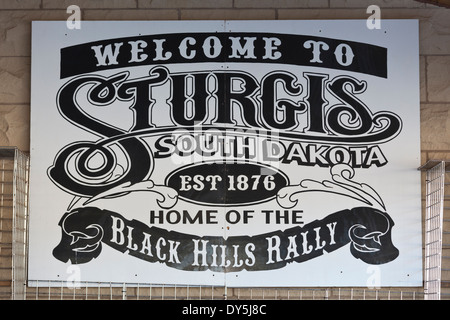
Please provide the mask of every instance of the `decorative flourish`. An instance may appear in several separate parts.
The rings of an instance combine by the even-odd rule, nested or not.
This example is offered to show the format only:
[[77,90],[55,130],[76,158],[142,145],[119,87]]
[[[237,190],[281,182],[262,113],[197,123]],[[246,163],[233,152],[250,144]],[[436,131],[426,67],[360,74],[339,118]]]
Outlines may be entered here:
[[171,208],[177,203],[178,199],[178,192],[174,189],[166,186],[160,185],[155,185],[153,181],[149,180],[138,182],[133,184],[129,182],[124,183],[99,194],[91,198],[84,202],[84,206],[96,200],[107,198],[113,198],[125,195],[132,192],[142,191],[147,192],[153,192],[159,194],[163,199],[157,199],[159,206],[165,209]]
[[298,199],[293,199],[293,196],[301,193],[310,192],[326,192],[340,195],[352,198],[371,206],[378,205],[384,210],[386,210],[383,200],[375,190],[370,186],[364,183],[358,183],[352,180],[355,173],[353,168],[346,164],[337,164],[330,169],[332,181],[326,180],[321,182],[310,179],[305,179],[301,181],[299,185],[293,185],[282,188],[277,195],[277,200],[280,205],[285,208],[291,208],[298,204]]

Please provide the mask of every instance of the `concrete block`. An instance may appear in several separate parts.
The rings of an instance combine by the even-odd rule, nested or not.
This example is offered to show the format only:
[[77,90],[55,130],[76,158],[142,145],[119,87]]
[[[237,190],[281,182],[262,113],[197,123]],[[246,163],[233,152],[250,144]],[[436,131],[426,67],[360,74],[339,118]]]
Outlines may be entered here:
[[233,8],[233,0],[192,0],[188,1],[184,0],[138,0],[138,8],[174,8],[178,9],[187,8]]
[[427,56],[427,93],[429,102],[450,102],[450,56]]
[[31,21],[35,21],[60,20],[65,21],[69,16],[65,10],[0,10],[0,56],[31,56]]
[[421,104],[421,150],[450,150],[450,103],[448,104]]
[[409,0],[371,0],[370,2],[357,0],[330,0],[330,8],[366,8],[370,5],[376,5],[380,7],[380,9],[387,8],[396,8],[394,7],[400,8],[423,7],[427,6],[425,4],[417,1]]
[[[426,156],[425,162],[424,160],[423,165],[426,161],[430,160],[446,160],[450,161],[450,150],[446,150],[442,151],[438,150],[433,150],[425,152]],[[450,221],[449,223],[449,231],[450,229]]]
[[125,20],[123,21],[132,20],[178,20],[178,10],[172,9],[151,9],[131,10],[133,9],[125,10],[99,10],[94,9],[90,10],[85,10],[82,17],[86,20]]
[[56,9],[54,8],[64,9],[71,5],[76,5],[80,7],[80,9],[93,8],[102,8],[109,9],[113,8],[117,9],[122,8],[137,8],[136,0],[94,0],[96,1],[88,0],[42,0],[42,5],[44,9]]
[[21,151],[28,152],[30,149],[30,107],[27,105],[4,105],[0,104],[0,146],[17,146]]
[[29,103],[30,99],[30,58],[26,57],[0,57],[0,103],[12,103],[16,104],[21,103]]
[[446,55],[450,54],[450,10],[445,8],[436,8],[438,9],[415,10],[406,10],[409,11],[417,12],[416,16],[419,20],[420,48],[421,54],[430,55]]
[[208,9],[200,10],[186,9],[181,11],[181,20],[271,20],[276,19],[276,10],[272,9],[240,9],[242,10],[224,9],[218,10]]
[[370,16],[365,13],[365,10],[355,9],[293,9],[289,9],[280,8],[278,11],[278,19],[283,20],[293,20],[297,19],[301,20],[334,19],[366,19]]
[[0,4],[0,9],[39,9],[40,7],[40,1],[32,0],[17,0],[13,1],[1,1]]
[[328,0],[235,0],[234,5],[235,8],[328,8]]

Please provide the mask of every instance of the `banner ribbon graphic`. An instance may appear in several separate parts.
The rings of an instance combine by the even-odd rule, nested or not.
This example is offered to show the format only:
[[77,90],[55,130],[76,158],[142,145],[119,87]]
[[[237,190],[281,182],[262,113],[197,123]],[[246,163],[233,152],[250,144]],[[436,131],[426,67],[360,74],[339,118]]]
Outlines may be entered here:
[[330,253],[348,244],[352,255],[368,264],[383,264],[394,260],[400,253],[391,241],[391,230],[394,223],[387,213],[370,207],[358,207],[335,212],[320,220],[313,221],[305,225],[253,236],[231,236],[226,238],[219,236],[199,236],[167,230],[153,226],[149,226],[139,221],[126,219],[118,213],[93,207],[82,207],[65,213],[59,223],[62,230],[61,242],[53,249],[53,255],[62,262],[70,261],[74,264],[86,263],[99,256],[102,250],[102,243],[107,245],[121,252],[152,263],[159,262],[180,270],[198,271],[209,270],[220,272],[236,272],[244,269],[250,271],[279,269],[292,262],[301,263],[320,256],[326,252]]

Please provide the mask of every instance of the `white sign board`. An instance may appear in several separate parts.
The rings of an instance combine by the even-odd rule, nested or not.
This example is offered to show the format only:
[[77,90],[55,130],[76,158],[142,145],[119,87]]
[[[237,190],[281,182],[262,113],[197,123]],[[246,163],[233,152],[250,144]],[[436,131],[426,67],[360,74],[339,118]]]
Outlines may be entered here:
[[368,29],[364,20],[344,21],[181,21],[159,22],[81,22],[81,29],[67,29],[65,22],[34,22],[32,36],[31,155],[29,280],[66,280],[75,268],[80,281],[253,286],[422,286],[420,166],[418,34],[417,20],[382,21],[381,29]]

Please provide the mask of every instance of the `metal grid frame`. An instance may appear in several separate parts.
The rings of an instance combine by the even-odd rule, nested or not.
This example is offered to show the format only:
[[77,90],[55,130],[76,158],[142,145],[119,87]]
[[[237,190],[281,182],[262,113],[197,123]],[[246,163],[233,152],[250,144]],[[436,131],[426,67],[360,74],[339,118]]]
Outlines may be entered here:
[[406,290],[399,288],[342,288],[338,287],[324,288],[303,288],[298,287],[284,288],[252,287],[234,288],[221,286],[173,285],[140,283],[94,282],[82,281],[78,283],[63,281],[48,281],[40,280],[30,282],[27,292],[27,300],[210,300],[331,300],[424,300],[424,293],[422,288],[410,288]]
[[13,193],[13,223],[12,246],[12,288],[13,300],[25,299],[27,275],[28,237],[28,198],[29,176],[29,156],[15,148],[14,153]]
[[445,161],[430,161],[424,167],[426,170],[426,185],[425,230],[425,250],[424,273],[424,291],[426,300],[441,300],[441,287],[442,255],[443,225],[445,186],[445,179],[446,165]]
[[1,296],[7,296],[14,300],[25,299],[27,271],[27,240],[28,186],[29,156],[14,147],[4,147],[0,149],[0,256],[1,260],[0,275],[0,292]]

